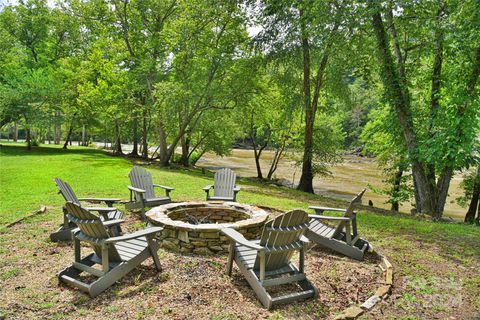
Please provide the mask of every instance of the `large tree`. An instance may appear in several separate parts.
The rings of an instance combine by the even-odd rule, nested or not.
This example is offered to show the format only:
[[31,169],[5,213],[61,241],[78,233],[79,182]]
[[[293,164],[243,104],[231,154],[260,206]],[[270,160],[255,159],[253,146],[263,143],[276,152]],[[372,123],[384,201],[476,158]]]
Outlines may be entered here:
[[442,216],[449,187],[454,171],[468,166],[475,162],[472,146],[473,147],[478,127],[479,102],[477,84],[480,73],[480,37],[478,32],[480,25],[480,4],[476,1],[455,2],[443,1],[425,1],[416,3],[368,1],[368,7],[375,36],[379,62],[387,100],[395,112],[412,169],[417,211],[432,214],[436,219]]

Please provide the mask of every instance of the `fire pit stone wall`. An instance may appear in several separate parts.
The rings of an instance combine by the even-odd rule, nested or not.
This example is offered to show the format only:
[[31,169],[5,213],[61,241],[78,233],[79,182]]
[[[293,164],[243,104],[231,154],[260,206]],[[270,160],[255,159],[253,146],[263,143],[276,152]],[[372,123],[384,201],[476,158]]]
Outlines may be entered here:
[[235,229],[244,235],[248,239],[258,238],[264,224],[268,217],[268,213],[260,208],[254,206],[232,202],[182,202],[180,203],[171,203],[153,208],[146,213],[147,218],[150,224],[164,227],[163,231],[159,236],[163,248],[171,251],[185,253],[191,253],[205,255],[228,252],[229,244],[228,238],[222,235],[220,231],[223,228],[230,227]]

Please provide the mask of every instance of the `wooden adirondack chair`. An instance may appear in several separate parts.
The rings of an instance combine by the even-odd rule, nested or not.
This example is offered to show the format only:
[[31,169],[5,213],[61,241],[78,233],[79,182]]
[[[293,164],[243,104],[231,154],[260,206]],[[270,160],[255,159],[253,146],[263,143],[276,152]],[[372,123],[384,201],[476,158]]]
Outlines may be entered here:
[[[308,226],[308,214],[301,210],[294,210],[281,215],[266,223],[262,232],[261,239],[256,241],[250,241],[244,238],[242,234],[231,228],[222,229],[222,233],[230,239],[230,245],[228,261],[226,271],[231,276],[233,261],[235,262],[265,308],[269,309],[274,305],[306,299],[317,295],[317,290],[307,279],[304,272],[304,255],[308,240],[302,236]],[[303,291],[296,292],[273,298],[267,291],[267,287],[297,283]],[[293,254],[298,249],[300,253],[298,269],[290,260]]]
[[[113,284],[148,258],[152,257],[157,270],[161,272],[161,267],[157,252],[159,245],[154,236],[164,228],[159,227],[149,228],[129,234],[112,237],[109,234],[107,227],[116,224],[120,224],[124,220],[117,220],[103,221],[96,215],[74,203],[68,202],[66,206],[68,219],[79,227],[73,231],[74,239],[74,253],[75,259],[73,265],[60,272],[58,276],[59,280],[89,294],[91,297],[95,297]],[[82,258],[81,253],[81,241],[88,243],[92,247],[94,252]],[[87,283],[79,277],[83,271],[97,278],[93,282]],[[94,268],[95,263],[101,265],[101,269]]]
[[[311,240],[323,246],[357,260],[362,260],[365,252],[369,247],[369,243],[359,237],[357,228],[356,213],[354,210],[356,204],[361,203],[361,199],[366,189],[364,189],[355,197],[351,201],[347,209],[332,208],[324,207],[310,206],[310,208],[315,210],[318,215],[310,215],[311,221],[305,236]],[[344,217],[336,217],[321,215],[325,211],[331,211],[344,212]],[[321,220],[338,222],[336,227],[331,227],[321,222]]]
[[[142,167],[134,166],[129,174],[131,185],[127,187],[130,191],[130,202],[125,205],[126,209],[130,210],[135,209],[141,209],[142,218],[145,219],[145,208],[157,206],[171,202],[170,192],[175,189],[170,187],[156,184],[153,183],[152,175]],[[154,187],[158,187],[165,190],[165,197],[157,197],[155,193]]]
[[[66,202],[72,202],[81,205],[82,201],[95,203],[102,202],[106,203],[108,207],[85,207],[86,210],[98,212],[104,220],[120,219],[123,218],[123,213],[112,205],[121,199],[113,198],[78,198],[69,184],[56,177],[54,181],[59,191],[62,195]],[[63,207],[64,221],[57,231],[49,235],[52,242],[63,241],[67,241],[72,240],[71,232],[76,226],[68,220],[66,216],[67,212],[65,206]],[[112,227],[117,230],[118,233],[122,232],[119,226]]]
[[[206,201],[212,200],[231,201],[236,202],[236,197],[241,188],[236,186],[236,176],[235,172],[228,168],[224,168],[217,171],[214,176],[214,185],[209,185],[202,189],[206,192]],[[214,188],[214,195],[210,197],[210,189]]]

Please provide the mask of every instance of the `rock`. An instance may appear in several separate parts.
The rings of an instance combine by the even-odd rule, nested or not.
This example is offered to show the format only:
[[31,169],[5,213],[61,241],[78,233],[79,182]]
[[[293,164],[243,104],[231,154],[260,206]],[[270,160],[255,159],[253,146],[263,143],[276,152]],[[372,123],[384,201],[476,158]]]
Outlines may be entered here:
[[178,233],[178,239],[184,242],[189,243],[189,239],[188,232],[179,230]]
[[363,314],[364,310],[358,306],[354,305],[356,306],[352,306],[343,311],[342,314],[341,314],[334,318],[334,320],[338,320],[355,319],[361,315]]
[[209,246],[209,249],[213,251],[223,251],[224,249],[220,246]]
[[174,230],[169,229],[165,229],[162,231],[162,235],[165,237],[171,237],[175,238],[176,236],[176,231]]
[[193,250],[190,248],[182,247],[180,250],[181,253],[192,253]]
[[217,238],[219,237],[219,233],[217,232],[202,232],[201,234],[200,232],[200,237],[203,238],[211,238],[209,239]]
[[386,284],[388,285],[392,285],[393,283],[393,270],[391,269],[387,269],[386,274]]
[[373,308],[381,299],[379,296],[375,295],[373,295],[362,304],[361,307],[367,310],[369,310]]
[[387,295],[388,295],[389,292],[391,287],[390,285],[385,285],[380,287],[376,290],[375,295],[379,297],[383,297]]
[[194,242],[190,242],[190,244],[196,247],[205,247],[207,246],[207,242],[203,241],[192,241]]
[[202,255],[211,255],[214,253],[211,251],[206,247],[200,247],[198,248],[193,249],[193,253],[195,254]]
[[170,241],[166,240],[165,239],[162,243],[162,248],[175,252],[177,252],[179,251],[179,247],[174,243]]

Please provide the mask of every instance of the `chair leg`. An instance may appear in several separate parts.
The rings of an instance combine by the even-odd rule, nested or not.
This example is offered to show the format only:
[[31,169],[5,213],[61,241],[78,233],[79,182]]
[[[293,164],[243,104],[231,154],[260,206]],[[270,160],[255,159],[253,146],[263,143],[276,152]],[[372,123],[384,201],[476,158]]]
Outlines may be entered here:
[[229,249],[229,254],[226,269],[226,274],[229,276],[231,276],[232,272],[234,255],[235,243],[231,241]]
[[148,235],[147,239],[149,250],[155,265],[158,271],[160,272],[162,271],[162,267],[158,255],[156,248],[157,248],[156,244],[150,235],[149,237]]
[[145,211],[145,205],[143,201],[142,200],[141,207],[141,217],[144,222],[146,220]]
[[305,257],[305,246],[301,248],[299,254],[299,271],[300,273],[304,273]]

